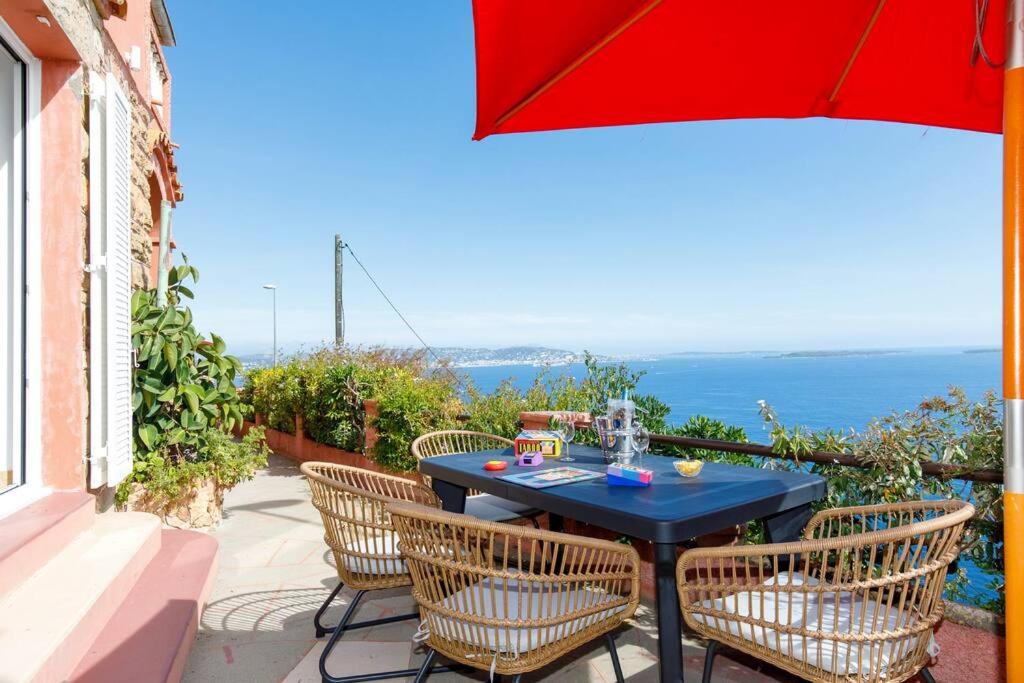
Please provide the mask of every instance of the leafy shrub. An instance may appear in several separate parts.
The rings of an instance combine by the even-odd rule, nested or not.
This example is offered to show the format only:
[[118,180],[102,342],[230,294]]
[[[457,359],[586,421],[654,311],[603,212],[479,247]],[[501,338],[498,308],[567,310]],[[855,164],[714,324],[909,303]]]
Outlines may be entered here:
[[188,278],[198,282],[198,271],[184,260],[184,264],[170,270],[169,277],[168,304],[157,305],[155,291],[135,291],[132,300],[132,343],[136,356],[136,367],[133,374],[133,438],[134,463],[132,475],[119,487],[118,496],[123,503],[132,482],[142,483],[150,491],[172,494],[200,478],[212,476],[232,486],[242,474],[266,459],[265,447],[261,447],[263,432],[257,432],[239,444],[234,444],[226,434],[242,421],[242,415],[234,380],[242,366],[236,357],[225,354],[225,342],[213,333],[208,341],[195,330],[190,309],[179,305],[182,298],[192,298],[193,294],[185,284]]
[[[816,504],[819,508],[894,502],[922,498],[958,498],[971,501],[978,511],[965,530],[961,554],[969,556],[976,566],[991,577],[988,586],[997,595],[995,599],[976,597],[968,593],[968,580],[962,567],[947,587],[948,597],[968,601],[997,612],[1003,612],[1002,539],[1002,486],[923,476],[922,463],[933,461],[960,466],[964,472],[980,469],[1002,467],[1001,403],[992,391],[987,392],[981,401],[971,402],[961,388],[950,387],[946,396],[926,398],[913,410],[892,413],[872,421],[864,431],[811,430],[783,425],[769,405],[762,403],[760,412],[771,429],[773,451],[794,453],[797,457],[815,450],[850,454],[862,464],[863,468],[816,464],[808,468],[828,481],[827,497]],[[799,463],[787,463],[788,468],[800,467]]]
[[294,433],[294,417],[303,399],[300,368],[297,363],[291,362],[277,367],[263,368],[248,374],[246,378],[245,392],[246,398],[250,401],[254,412],[263,415],[266,419],[266,424],[273,429],[291,434]]
[[229,489],[252,478],[259,468],[266,466],[270,450],[264,437],[264,427],[253,427],[240,441],[219,430],[211,430],[201,457],[189,459],[168,457],[152,454],[148,458],[136,459],[132,477],[117,490],[117,502],[122,505],[130,494],[130,482],[141,482],[149,494],[170,502],[186,496],[198,483],[212,477],[220,488]]
[[405,368],[376,368],[361,372],[365,395],[377,399],[378,415],[374,421],[379,437],[374,450],[374,458],[381,465],[399,470],[412,471],[416,469],[416,462],[410,451],[412,441],[423,433],[459,427],[458,417],[462,411],[462,404],[458,397],[456,387],[449,376],[440,373],[417,376]]
[[233,428],[241,419],[234,379],[241,366],[237,358],[225,354],[225,342],[214,333],[208,341],[195,330],[189,308],[178,308],[177,301],[183,296],[191,298],[191,292],[183,284],[187,277],[197,278],[198,272],[187,263],[172,270],[169,298],[171,302],[164,306],[157,306],[155,291],[136,291],[132,298],[132,343],[136,356],[133,397],[134,443],[137,456],[160,452],[180,457],[193,457],[205,447],[212,427]]

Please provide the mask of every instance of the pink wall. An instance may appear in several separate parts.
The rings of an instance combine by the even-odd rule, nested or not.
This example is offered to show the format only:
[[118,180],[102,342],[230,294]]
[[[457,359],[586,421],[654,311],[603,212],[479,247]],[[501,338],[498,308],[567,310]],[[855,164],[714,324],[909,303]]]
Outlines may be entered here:
[[41,172],[42,180],[41,239],[42,263],[41,376],[43,483],[57,489],[83,488],[85,484],[83,460],[88,436],[86,429],[87,402],[83,289],[83,251],[85,239],[81,201],[82,191],[82,105],[68,83],[80,68],[78,62],[43,60],[42,67],[40,136],[42,147]]

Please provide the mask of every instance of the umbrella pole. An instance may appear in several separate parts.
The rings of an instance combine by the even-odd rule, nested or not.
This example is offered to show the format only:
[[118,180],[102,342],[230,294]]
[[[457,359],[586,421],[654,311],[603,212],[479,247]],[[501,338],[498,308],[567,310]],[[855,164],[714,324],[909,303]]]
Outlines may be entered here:
[[1011,16],[1004,83],[1003,162],[1003,362],[1004,426],[1004,541],[1007,680],[1012,683],[1024,680],[1024,22],[1024,0],[1011,0],[1008,7]]

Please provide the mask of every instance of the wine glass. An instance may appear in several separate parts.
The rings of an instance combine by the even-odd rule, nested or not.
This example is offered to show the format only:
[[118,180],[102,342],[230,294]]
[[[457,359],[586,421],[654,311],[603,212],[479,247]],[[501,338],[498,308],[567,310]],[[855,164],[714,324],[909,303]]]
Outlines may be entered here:
[[638,466],[643,467],[643,455],[648,451],[650,444],[650,434],[638,419],[634,422],[633,445],[633,449],[638,455]]
[[574,458],[570,457],[569,452],[569,444],[573,441],[576,431],[574,420],[569,416],[564,416],[560,415],[555,417],[553,421],[557,432],[560,436],[564,444],[564,452],[559,459],[565,462],[573,462]]

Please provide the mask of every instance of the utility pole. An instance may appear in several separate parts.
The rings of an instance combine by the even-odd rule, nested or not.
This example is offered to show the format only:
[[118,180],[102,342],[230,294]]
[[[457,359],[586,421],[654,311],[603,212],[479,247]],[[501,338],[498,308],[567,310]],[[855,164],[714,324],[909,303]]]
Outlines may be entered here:
[[335,342],[338,347],[344,345],[344,327],[343,284],[343,252],[344,244],[340,234],[335,234]]
[[262,288],[272,291],[273,301],[273,323],[273,365],[276,369],[278,365],[277,329],[276,312],[276,296],[277,284],[265,284]]

